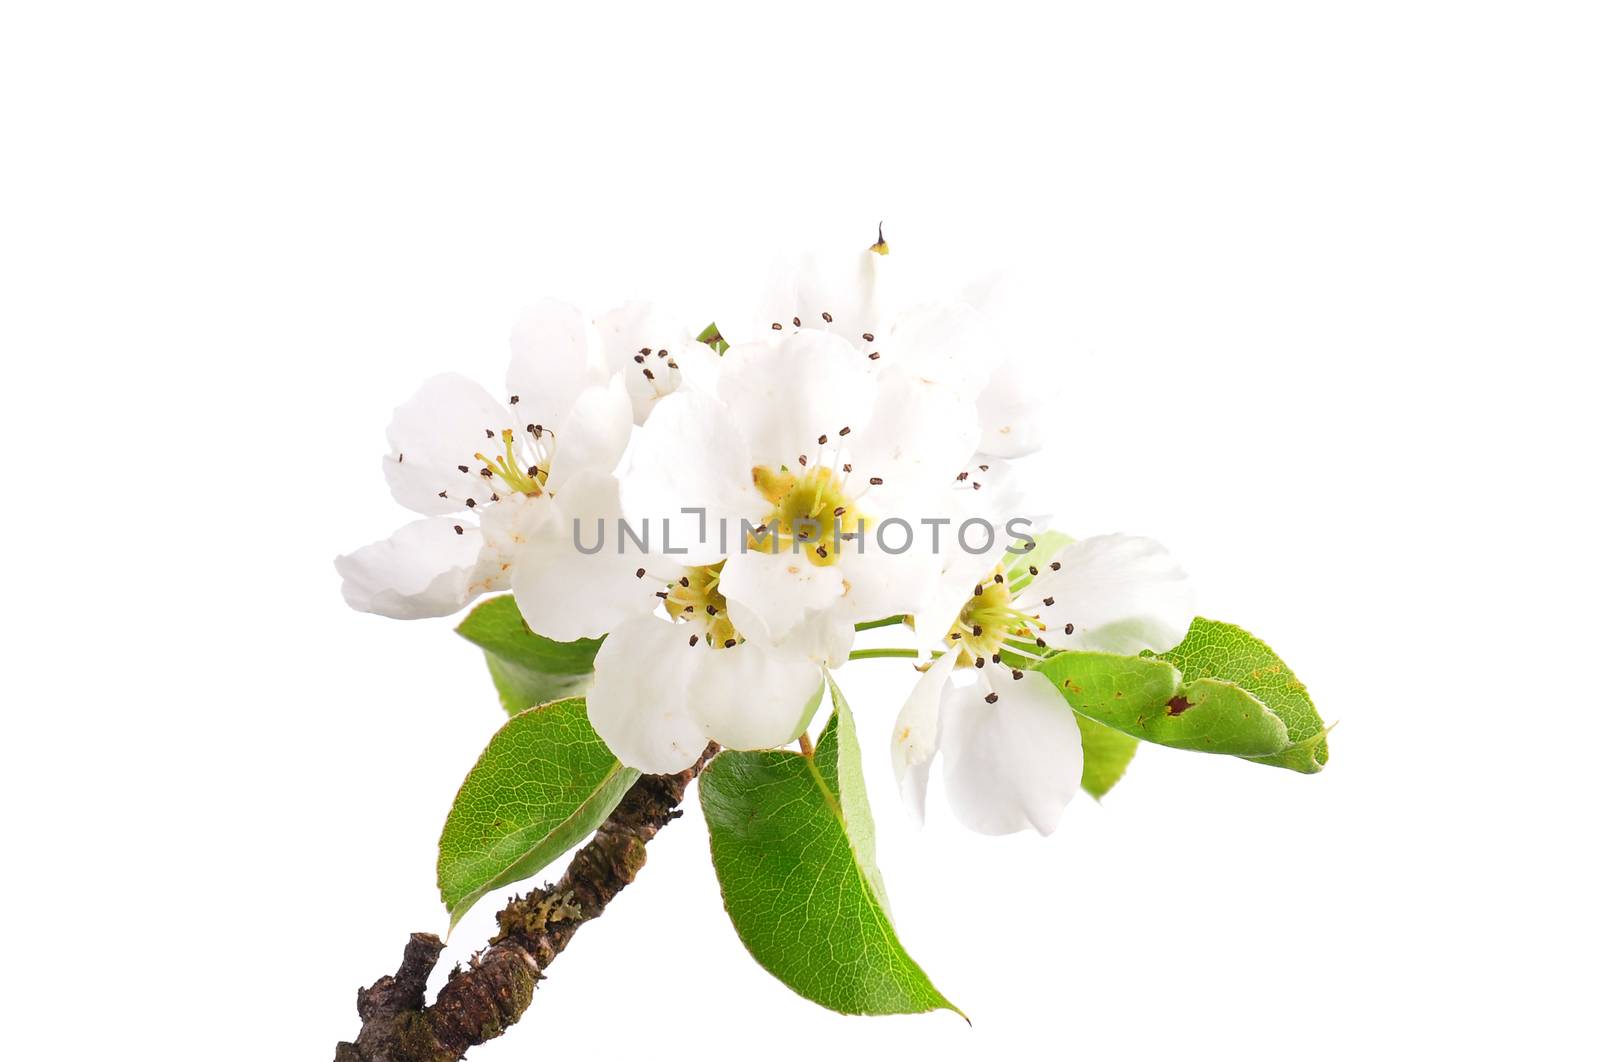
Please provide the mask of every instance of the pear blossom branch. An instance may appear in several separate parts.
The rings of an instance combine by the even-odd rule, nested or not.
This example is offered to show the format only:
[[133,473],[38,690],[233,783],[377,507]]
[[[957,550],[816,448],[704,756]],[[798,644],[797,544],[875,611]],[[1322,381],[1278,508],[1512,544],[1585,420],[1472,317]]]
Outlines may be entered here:
[[425,1004],[426,983],[445,946],[435,934],[413,933],[398,970],[357,992],[357,1009],[363,1023],[356,1040],[337,1044],[334,1062],[456,1062],[472,1047],[498,1036],[523,1015],[546,968],[563,951],[581,924],[600,916],[611,899],[635,878],[646,861],[646,844],[662,827],[682,813],[678,809],[688,784],[719,749],[713,742],[694,765],[679,774],[641,776],[587,844],[577,851],[559,881],[514,899],[497,916],[499,931],[465,968],[456,968],[432,1005]]

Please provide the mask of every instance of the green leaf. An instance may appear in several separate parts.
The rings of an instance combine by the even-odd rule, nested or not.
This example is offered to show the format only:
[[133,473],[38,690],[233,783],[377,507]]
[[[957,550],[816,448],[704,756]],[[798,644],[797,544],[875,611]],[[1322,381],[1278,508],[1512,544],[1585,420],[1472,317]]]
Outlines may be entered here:
[[698,790],[710,833],[712,857],[726,908],[742,942],[760,964],[795,992],[834,1011],[852,1014],[920,1013],[941,1008],[956,1010],[905,951],[893,929],[875,859],[873,829],[861,775],[859,747],[849,709],[830,682],[836,710],[811,756],[785,751],[720,753],[702,773]]
[[532,876],[591,833],[613,810],[640,774],[622,765],[589,725],[584,699],[567,699],[531,709],[513,717],[495,734],[466,778],[449,813],[439,842],[438,885],[453,927],[478,899],[492,890]]
[[1326,729],[1301,684],[1282,661],[1254,636],[1233,625],[1197,617],[1182,644],[1165,654],[1131,657],[1100,653],[1067,651],[1054,654],[1037,665],[1080,715],[1139,739],[1184,749],[1232,755],[1309,774],[1320,770],[1327,760]]
[[473,609],[456,629],[458,633],[484,650],[487,664],[504,709],[513,715],[527,708],[584,693],[592,677],[593,661],[601,643],[601,639],[582,639],[571,643],[553,641],[529,630],[510,594],[488,599]]
[[1122,777],[1139,744],[1136,738],[1080,715],[1076,719],[1082,741],[1084,760],[1082,787],[1097,800],[1101,800]]
[[1080,714],[1139,739],[1188,750],[1252,757],[1280,754],[1290,743],[1284,724],[1259,701],[1236,685],[1207,678],[1188,683],[1173,664],[1154,657],[1132,657],[1101,653],[1066,651],[1054,655],[1037,665]]
[[[890,910],[885,886],[876,863],[875,844],[875,828],[866,791],[861,752],[852,712],[830,673],[826,683],[834,708],[834,713],[819,739],[814,760],[824,782],[838,797],[847,838],[876,898],[887,914]],[[813,713],[809,712],[804,717],[809,720]]]
[[1318,773],[1328,760],[1327,730],[1303,684],[1271,649],[1250,633],[1234,625],[1197,617],[1182,643],[1159,657],[1178,667],[1188,680],[1201,677],[1234,683],[1264,704],[1285,726],[1289,745],[1275,753],[1251,757],[1262,763],[1307,773]]
[[721,335],[716,323],[712,322],[706,326],[696,338],[700,342],[708,344],[719,355],[725,354],[730,345]]

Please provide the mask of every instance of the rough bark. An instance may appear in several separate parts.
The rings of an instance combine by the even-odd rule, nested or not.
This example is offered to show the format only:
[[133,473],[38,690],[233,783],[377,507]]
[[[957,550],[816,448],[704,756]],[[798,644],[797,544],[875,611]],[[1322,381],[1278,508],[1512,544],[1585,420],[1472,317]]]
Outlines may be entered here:
[[432,1006],[425,1003],[426,983],[445,946],[431,933],[413,933],[398,970],[357,991],[357,1009],[363,1025],[355,1041],[338,1043],[334,1062],[456,1062],[472,1047],[502,1034],[527,1009],[538,982],[581,925],[599,916],[614,896],[632,882],[646,861],[646,843],[667,823],[678,816],[685,788],[717,749],[713,744],[696,764],[678,775],[641,777],[588,842],[576,852],[563,876],[555,883],[511,900],[497,916],[499,929],[486,948],[453,972]]

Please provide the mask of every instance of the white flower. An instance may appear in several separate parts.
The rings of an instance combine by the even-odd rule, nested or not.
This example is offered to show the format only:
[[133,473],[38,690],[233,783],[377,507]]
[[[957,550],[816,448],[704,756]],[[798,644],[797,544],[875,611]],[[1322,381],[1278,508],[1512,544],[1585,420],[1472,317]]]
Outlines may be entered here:
[[720,580],[736,625],[748,635],[779,643],[813,620],[829,628],[821,640],[848,647],[848,634],[855,621],[915,610],[932,587],[940,565],[918,523],[925,517],[943,515],[952,485],[970,457],[979,433],[972,403],[945,387],[898,372],[873,373],[859,350],[829,333],[803,328],[731,348],[722,360],[714,395],[686,390],[662,400],[641,430],[622,476],[622,501],[629,518],[661,529],[687,564],[725,563]]
[[595,659],[595,681],[588,694],[588,718],[598,734],[624,764],[648,773],[674,773],[690,766],[711,740],[735,750],[769,748],[791,743],[806,726],[819,703],[823,672],[805,632],[779,645],[743,636],[732,620],[716,567],[688,567],[659,594],[666,615],[639,615],[620,624],[607,637]]
[[595,318],[593,324],[606,368],[622,376],[632,405],[635,423],[643,424],[657,401],[676,390],[685,380],[708,387],[715,374],[717,359],[715,352],[686,327],[647,303],[630,302]]
[[[919,822],[923,815],[928,774],[934,754],[942,752],[946,794],[959,821],[983,833],[1008,833],[1030,827],[1044,835],[1052,831],[1080,782],[1083,752],[1072,708],[1039,672],[1009,666],[1005,654],[1026,659],[1034,649],[1076,649],[1131,655],[1146,650],[1162,652],[1181,642],[1194,616],[1193,592],[1183,571],[1162,547],[1150,539],[1108,534],[1067,545],[1052,557],[1029,556],[1028,567],[996,568],[965,590],[965,603],[945,619],[944,652],[918,681],[897,719],[891,743],[892,763],[906,803]],[[918,624],[939,622],[930,612]]]
[[[633,423],[621,378],[609,377],[591,356],[585,324],[575,308],[547,300],[531,309],[515,328],[504,404],[474,382],[453,373],[432,378],[397,411],[388,431],[390,452],[384,459],[385,474],[397,502],[429,518],[409,524],[392,537],[336,559],[346,601],[355,608],[397,618],[418,618],[453,614],[481,593],[510,587],[519,556],[540,536],[564,535],[564,517],[604,503],[608,489],[615,510],[615,488],[610,475],[625,450]],[[560,629],[559,618],[540,633],[567,640],[580,634]]]
[[901,305],[893,296],[889,282],[888,248],[880,232],[877,244],[844,258],[804,257],[792,266],[778,268],[752,313],[731,318],[721,334],[734,343],[801,328],[825,331],[858,347],[878,369],[897,368],[913,376],[948,386],[971,398],[977,407],[981,432],[977,451],[991,457],[1014,458],[1039,450],[1060,389],[1059,351],[1017,294],[1015,282],[996,277],[968,286],[958,297],[936,302]]

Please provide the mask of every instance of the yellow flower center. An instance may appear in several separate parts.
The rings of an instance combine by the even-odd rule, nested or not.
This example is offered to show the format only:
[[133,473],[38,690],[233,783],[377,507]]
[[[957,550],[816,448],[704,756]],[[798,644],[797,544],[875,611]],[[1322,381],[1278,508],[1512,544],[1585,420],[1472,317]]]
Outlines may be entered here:
[[830,468],[822,467],[801,471],[798,475],[784,466],[776,470],[763,466],[752,469],[753,483],[773,508],[762,526],[748,537],[748,548],[774,554],[785,552],[803,552],[814,565],[835,564],[842,543],[863,532],[869,524],[844,491],[842,483]]
[[1043,645],[1037,633],[1045,628],[1038,615],[1021,612],[1013,605],[1013,589],[1002,566],[996,566],[984,581],[974,586],[973,595],[963,607],[945,639],[950,651],[958,653],[957,667],[984,667],[986,662],[999,663],[1000,652],[1027,648],[1012,639],[1026,639],[1036,645]]
[[[483,466],[480,473],[486,478],[498,478],[514,491],[536,496],[543,493],[549,472],[548,461],[523,467],[520,460],[515,433],[512,428],[504,428],[500,434],[505,453],[491,458],[480,452],[473,455]],[[536,454],[544,454],[543,437],[552,433],[535,425],[529,425],[529,433]]]
[[[706,643],[713,649],[731,648],[742,639],[728,615],[727,600],[718,587],[723,562],[708,566],[699,566],[687,569],[678,582],[670,586],[665,595],[665,606],[669,616],[675,620],[697,620],[704,627]],[[691,638],[691,645],[700,639],[698,635]]]

